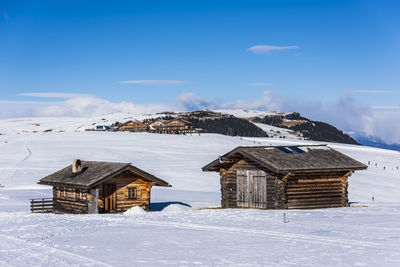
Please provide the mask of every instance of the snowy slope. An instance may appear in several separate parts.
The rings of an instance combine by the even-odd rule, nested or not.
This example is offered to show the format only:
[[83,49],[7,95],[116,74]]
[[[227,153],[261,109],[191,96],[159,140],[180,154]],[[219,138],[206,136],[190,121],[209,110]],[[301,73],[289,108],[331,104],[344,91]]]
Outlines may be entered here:
[[[81,126],[86,127],[94,122],[105,122],[99,118],[77,119],[43,118],[17,120],[2,120],[0,124],[0,150],[0,184],[5,186],[0,191],[0,265],[5,266],[117,266],[153,266],[166,265],[191,266],[195,265],[210,266],[242,265],[251,266],[400,266],[400,170],[396,170],[400,162],[400,153],[382,149],[340,144],[328,144],[332,147],[366,164],[371,164],[368,170],[356,172],[349,178],[349,198],[354,207],[347,208],[312,210],[238,210],[198,209],[219,206],[220,189],[218,173],[201,173],[201,167],[239,145],[263,145],[312,144],[317,142],[285,138],[243,138],[208,134],[179,136],[142,133],[98,132],[74,132]],[[48,187],[35,184],[39,179],[71,163],[74,158],[86,160],[97,160],[129,162],[172,183],[172,188],[153,188],[152,195],[152,213],[133,212],[129,215],[62,215],[29,213],[29,198],[50,197],[52,192]],[[102,117],[112,122],[126,118],[127,113]],[[64,131],[43,133],[44,129],[55,129]],[[282,217],[284,211],[289,222],[284,224]],[[370,202],[373,196],[376,203]]]
[[106,115],[99,117],[78,118],[72,117],[71,118],[65,117],[61,118],[53,117],[45,117],[23,118],[1,120],[2,124],[0,127],[0,133],[15,133],[38,132],[42,132],[50,129],[53,131],[65,131],[69,132],[78,131],[83,131],[87,128],[94,128],[94,125],[110,125],[116,121],[123,122],[130,120],[141,120],[158,117],[163,115],[149,114],[135,115],[127,113],[115,113],[113,114]]
[[[302,134],[288,129],[284,128],[277,127],[261,123],[252,123],[254,124],[263,130],[271,137],[283,138],[296,139],[303,139]],[[273,116],[282,115],[286,115],[289,113],[277,112],[270,112],[254,110],[238,110],[232,109],[234,110],[214,110],[215,112],[219,112],[223,114],[229,114],[234,116],[238,118],[243,118],[245,119],[257,117]]]
[[269,137],[286,138],[291,139],[295,139],[302,140],[303,138],[302,134],[288,129],[284,128],[277,127],[266,124],[260,123],[252,123],[254,124],[258,127],[260,128],[267,133]]

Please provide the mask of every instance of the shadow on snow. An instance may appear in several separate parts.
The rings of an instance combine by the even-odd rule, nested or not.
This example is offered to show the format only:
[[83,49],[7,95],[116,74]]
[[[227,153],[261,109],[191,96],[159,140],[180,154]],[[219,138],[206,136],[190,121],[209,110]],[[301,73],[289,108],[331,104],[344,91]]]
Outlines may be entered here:
[[150,206],[150,211],[160,211],[167,207],[168,206],[174,204],[182,205],[188,207],[192,208],[191,207],[189,204],[181,202],[173,201],[169,202],[159,202],[151,203]]

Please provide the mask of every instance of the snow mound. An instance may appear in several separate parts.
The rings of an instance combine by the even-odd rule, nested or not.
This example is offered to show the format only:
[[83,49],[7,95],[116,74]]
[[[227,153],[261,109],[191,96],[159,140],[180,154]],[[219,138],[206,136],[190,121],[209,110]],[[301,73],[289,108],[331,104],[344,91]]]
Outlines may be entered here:
[[124,212],[124,215],[129,216],[133,216],[137,215],[146,214],[146,211],[140,207],[138,206],[134,206],[136,207],[133,207]]
[[179,204],[171,204],[164,208],[161,212],[164,213],[178,213],[186,211],[191,210],[191,207]]

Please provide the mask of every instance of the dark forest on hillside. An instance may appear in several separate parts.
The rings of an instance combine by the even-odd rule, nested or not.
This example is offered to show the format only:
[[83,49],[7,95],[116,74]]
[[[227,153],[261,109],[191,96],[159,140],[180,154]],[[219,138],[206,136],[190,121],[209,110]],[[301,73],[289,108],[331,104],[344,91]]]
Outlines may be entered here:
[[261,129],[250,122],[246,120],[238,118],[231,116],[233,117],[225,117],[212,119],[208,119],[186,118],[185,119],[191,122],[195,128],[201,128],[204,132],[211,133],[215,133],[227,135],[232,136],[259,137],[268,137],[267,133],[266,133]]
[[[312,121],[308,119],[303,117],[297,112],[286,115],[268,116],[261,118],[256,118],[252,121],[262,123],[278,127],[290,129],[302,133],[305,138],[312,140],[319,141],[334,142],[352,144],[359,144],[353,138],[346,134],[342,131],[331,125],[323,122],[316,121]],[[290,127],[282,125],[283,119],[294,120],[303,120],[307,122],[300,124]]]

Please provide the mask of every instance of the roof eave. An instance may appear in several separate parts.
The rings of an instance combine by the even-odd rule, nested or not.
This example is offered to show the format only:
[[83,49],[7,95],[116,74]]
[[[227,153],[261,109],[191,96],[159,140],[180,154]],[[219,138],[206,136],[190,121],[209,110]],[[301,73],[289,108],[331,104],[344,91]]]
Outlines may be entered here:
[[63,187],[67,187],[83,189],[89,189],[91,188],[85,185],[75,184],[65,183],[55,182],[51,182],[39,181],[37,184],[53,186]]
[[218,172],[220,170],[215,169],[215,170],[211,168],[216,168],[216,167],[218,164],[219,162],[220,164],[219,159],[217,159],[215,160],[203,167],[202,166],[202,171],[205,172],[210,172],[214,171]]
[[154,186],[167,187],[172,187],[172,185],[168,184],[164,185],[166,184],[160,184],[156,183],[155,185],[154,183]]
[[282,169],[277,171],[277,173],[281,173],[296,172],[315,172],[320,171],[324,172],[333,171],[354,171],[363,170],[367,169],[367,165],[366,167],[361,167],[353,167],[335,168],[327,168],[309,169]]
[[[242,156],[251,160],[255,162],[261,166],[270,170],[273,172],[278,173],[278,169],[277,168],[258,159],[247,153],[241,149],[243,147],[238,147],[222,156],[223,157],[229,157],[234,154],[237,153],[241,154]],[[219,159],[216,159],[202,168],[203,171],[218,171],[216,172],[220,171],[216,169],[215,170],[211,169],[214,168],[220,164],[220,163]]]

